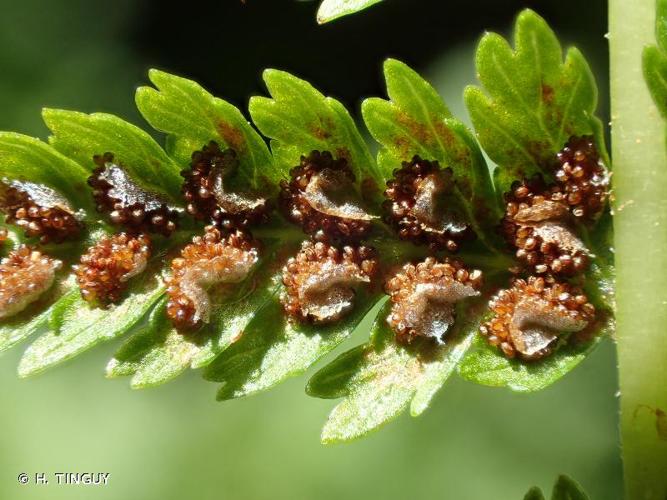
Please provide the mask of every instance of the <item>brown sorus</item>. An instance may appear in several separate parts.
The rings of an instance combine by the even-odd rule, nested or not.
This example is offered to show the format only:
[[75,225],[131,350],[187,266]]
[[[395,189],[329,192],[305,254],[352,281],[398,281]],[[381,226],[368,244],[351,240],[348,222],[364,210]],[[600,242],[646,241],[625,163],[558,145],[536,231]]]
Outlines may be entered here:
[[258,259],[258,244],[248,233],[237,230],[225,236],[216,226],[208,226],[203,236],[194,236],[192,243],[183,248],[179,257],[172,260],[171,265],[172,276],[166,282],[169,299],[167,305],[167,315],[176,327],[184,330],[193,329],[210,321],[211,305],[208,289],[214,285],[239,283],[245,279]]
[[309,155],[301,157],[300,164],[290,170],[290,181],[285,180],[280,182],[279,206],[284,215],[293,222],[301,226],[305,233],[314,235],[317,240],[335,241],[345,243],[359,242],[369,234],[373,217],[367,213],[357,193],[354,174],[345,158],[335,159],[329,151],[312,151]]
[[583,243],[576,235],[573,228],[573,220],[568,206],[563,199],[563,194],[556,185],[548,189],[540,176],[528,180],[513,183],[511,192],[506,195],[506,212],[501,224],[502,233],[510,245],[515,248],[517,258],[533,272],[542,275],[549,273],[558,275],[571,276],[585,270],[589,261],[589,252]]
[[27,245],[20,245],[17,249],[10,252],[8,256],[0,261],[0,320],[16,314],[24,309],[31,303],[35,301],[47,290],[51,287],[54,281],[56,272],[63,264],[58,260],[54,259]]
[[283,269],[283,282],[285,290],[281,298],[285,310],[289,316],[300,321],[316,323],[329,323],[337,321],[351,311],[354,306],[355,289],[370,282],[378,266],[376,251],[372,247],[347,245],[340,247],[321,242],[305,241],[296,256],[289,259]]
[[605,166],[602,161],[592,136],[570,137],[568,142],[557,155],[558,163],[554,175],[561,192],[563,201],[569,206],[574,217],[585,221],[593,219],[601,213],[608,197],[609,176]]
[[454,187],[453,171],[449,168],[441,168],[437,161],[427,161],[415,155],[411,161],[402,163],[402,168],[394,170],[394,177],[388,181],[384,194],[387,199],[383,205],[385,222],[394,228],[401,239],[410,241],[418,245],[428,245],[433,250],[447,250],[455,253],[463,240],[472,238],[474,234],[469,225],[452,208],[451,202],[453,198],[448,196]]
[[176,228],[176,221],[178,217],[178,211],[168,205],[168,203],[155,193],[151,193],[138,186],[130,177],[123,167],[115,163],[113,154],[108,152],[103,155],[96,155],[93,160],[98,166],[88,180],[88,184],[93,188],[93,196],[97,204],[97,211],[108,214],[111,222],[115,225],[121,226],[134,233],[141,232],[157,233],[168,237]]
[[151,252],[151,240],[146,234],[132,235],[124,233],[104,237],[91,247],[81,256],[80,263],[74,267],[77,281],[82,297],[88,302],[96,305],[103,306],[120,301],[129,279],[144,271]]
[[549,355],[557,346],[560,339],[570,334],[584,330],[594,319],[595,309],[581,289],[566,283],[558,282],[552,277],[538,277],[532,276],[527,279],[514,279],[511,288],[499,291],[492,299],[489,305],[492,315],[479,329],[490,345],[497,347],[509,358],[519,357],[525,360],[537,360]]
[[392,303],[391,311],[387,318],[387,322],[395,333],[398,341],[404,343],[409,343],[420,337],[432,338],[441,343],[450,326],[454,323],[456,303],[469,297],[478,295],[482,280],[481,270],[468,270],[460,260],[447,258],[441,261],[429,256],[423,261],[416,264],[407,263],[385,283],[385,292],[390,295]]
[[30,182],[18,181],[10,181],[8,182],[0,182],[0,208],[6,215],[6,221],[23,229],[27,237],[36,237],[40,239],[40,243],[45,244],[51,242],[59,243],[67,239],[77,238],[83,226],[76,217],[75,212],[66,200],[59,194],[51,188]]
[[241,229],[264,222],[268,219],[270,211],[270,204],[268,200],[256,193],[248,192],[234,192],[227,187],[228,181],[238,171],[239,163],[236,152],[232,149],[221,150],[217,142],[211,141],[200,150],[192,153],[190,168],[180,172],[184,179],[182,191],[186,200],[188,213],[197,219],[208,221],[227,231],[237,228]]

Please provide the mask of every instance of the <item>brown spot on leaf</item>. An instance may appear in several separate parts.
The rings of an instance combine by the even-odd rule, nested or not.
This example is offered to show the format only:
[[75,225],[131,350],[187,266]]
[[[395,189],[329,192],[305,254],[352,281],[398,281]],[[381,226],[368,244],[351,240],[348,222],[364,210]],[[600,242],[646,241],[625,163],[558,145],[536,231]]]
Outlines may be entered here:
[[663,441],[667,441],[667,415],[664,410],[658,407],[654,408],[648,405],[641,404],[637,406],[633,415],[633,419],[636,419],[640,410],[645,410],[654,415],[656,420],[655,427],[656,425],[656,432],[659,439]]
[[553,156],[554,152],[550,144],[546,142],[534,141],[530,141],[526,143],[526,148],[536,164],[543,168],[547,168],[551,166],[553,162]]
[[348,161],[348,163],[352,165],[354,169],[354,167],[358,167],[358,165],[354,165],[351,153],[349,149],[345,147],[339,147],[335,149],[335,157],[339,158],[343,158]]
[[[433,121],[435,125],[436,133],[441,139],[445,147],[452,149],[456,142],[456,137],[452,130],[440,119],[434,118]],[[464,156],[465,156],[465,152],[462,152]]]
[[[417,140],[417,141],[430,147],[433,142],[433,136],[428,131],[424,125],[405,113],[399,112],[396,117],[399,124],[408,129],[408,133]],[[401,156],[406,158],[411,155],[409,153]]]
[[488,221],[492,219],[493,215],[487,204],[489,202],[483,197],[475,197],[473,200],[473,208],[475,215],[476,219],[482,221]]
[[550,104],[553,102],[554,98],[554,88],[544,83],[543,82],[541,88],[542,94],[542,99],[544,103]]
[[410,157],[410,143],[405,136],[401,135],[396,135],[398,136],[394,136],[392,141],[394,144],[394,146],[398,152],[397,156],[400,158],[406,158]]
[[474,194],[471,183],[468,178],[459,175],[455,178],[455,182],[458,189],[462,196],[469,201],[473,200]]
[[242,152],[246,148],[245,137],[239,129],[224,121],[217,122],[217,130],[223,140],[228,147],[234,150],[238,153]]
[[321,127],[317,126],[312,128],[312,132],[314,136],[318,139],[322,140],[326,140],[330,138],[331,136],[330,132]]
[[656,427],[658,435],[661,440],[667,440],[667,416],[663,410],[657,407],[655,411],[656,419]]
[[329,140],[332,136],[332,132],[335,128],[335,124],[332,120],[328,118],[323,118],[320,123],[310,126],[311,133],[319,140]]

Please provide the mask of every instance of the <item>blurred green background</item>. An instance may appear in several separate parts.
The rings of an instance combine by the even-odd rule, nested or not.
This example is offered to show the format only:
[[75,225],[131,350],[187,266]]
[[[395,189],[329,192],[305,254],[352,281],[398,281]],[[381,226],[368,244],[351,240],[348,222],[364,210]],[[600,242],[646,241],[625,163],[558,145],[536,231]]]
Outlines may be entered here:
[[[129,390],[126,380],[105,381],[102,370],[116,345],[104,346],[65,366],[31,380],[18,380],[15,370],[22,351],[21,346],[0,357],[0,499],[339,499],[386,499],[519,500],[532,484],[549,489],[557,474],[566,472],[579,480],[595,499],[621,499],[621,472],[617,426],[615,356],[612,342],[606,341],[586,362],[554,387],[530,396],[476,386],[453,378],[435,400],[432,408],[417,420],[405,416],[370,437],[352,444],[326,447],[319,444],[319,430],[334,402],[311,399],[302,392],[306,378],[294,379],[266,394],[229,403],[215,403],[215,387],[191,372],[160,388],[139,392]],[[160,1],[2,0],[0,6],[0,128],[46,137],[39,113],[42,106],[113,112],[136,123],[143,123],[133,106],[133,89],[146,81],[146,69],[157,66],[198,80],[215,93],[243,107],[250,95],[262,92],[260,73],[267,65],[293,71],[356,110],[363,96],[382,95],[381,62],[387,56],[399,57],[426,74],[435,83],[455,113],[465,117],[461,96],[463,85],[474,81],[473,51],[476,41],[485,28],[507,32],[518,9],[529,5],[546,17],[566,43],[577,43],[592,62],[601,88],[601,112],[607,116],[605,1],[391,0],[364,13],[321,28],[315,25],[315,3],[286,0],[193,0],[170,8]],[[109,486],[18,485],[19,472],[111,472]],[[364,340],[358,331],[345,349]]]

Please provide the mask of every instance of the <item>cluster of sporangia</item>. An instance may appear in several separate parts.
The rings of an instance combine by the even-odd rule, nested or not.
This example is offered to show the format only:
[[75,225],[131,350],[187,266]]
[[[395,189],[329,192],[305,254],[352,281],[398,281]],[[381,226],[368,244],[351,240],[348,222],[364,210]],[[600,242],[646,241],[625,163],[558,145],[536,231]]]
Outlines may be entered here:
[[286,218],[301,226],[304,232],[311,235],[311,240],[304,241],[298,254],[287,261],[282,273],[285,290],[282,299],[286,311],[290,316],[299,320],[322,324],[336,321],[352,310],[356,288],[369,285],[377,269],[377,253],[374,248],[362,245],[361,241],[369,235],[373,218],[366,210],[356,194],[355,176],[344,158],[334,159],[329,152],[312,151],[308,156],[302,156],[300,164],[290,171],[290,180],[280,182],[279,206]]
[[[552,186],[539,177],[515,183],[506,197],[506,213],[500,226],[529,278],[515,278],[510,289],[500,291],[490,302],[492,316],[481,328],[482,334],[507,356],[533,360],[548,354],[558,343],[559,334],[581,332],[594,320],[595,310],[580,289],[558,279],[575,276],[585,270],[590,254],[575,232],[576,223],[594,221],[606,204],[608,178],[591,137],[573,138],[558,155]],[[313,151],[290,171],[290,180],[281,181],[277,204],[285,217],[311,236],[283,268],[283,306],[294,320],[323,324],[335,322],[352,310],[357,288],[370,285],[379,268],[376,249],[362,244],[371,232],[373,218],[361,201],[354,174],[345,158],[335,158],[328,152]],[[195,237],[171,263],[171,276],[167,280],[167,315],[178,329],[192,329],[210,321],[213,285],[242,282],[259,259],[259,245],[248,229],[267,220],[272,203],[258,193],[236,189],[239,163],[235,152],[211,142],[192,154],[191,167],[181,172],[188,214],[209,223],[203,235]],[[136,185],[109,152],[93,158],[97,166],[89,180],[98,211],[107,213],[112,224],[122,227],[124,232],[102,238],[85,252],[74,271],[84,300],[100,306],[119,301],[129,279],[144,271],[151,254],[151,233],[169,237],[176,228],[179,212],[160,197]],[[405,264],[386,279],[385,290],[393,303],[387,320],[400,342],[409,343],[420,337],[441,342],[454,321],[457,302],[480,294],[482,271],[467,269],[459,259],[430,257],[420,262]],[[455,186],[452,170],[416,156],[402,165],[386,185],[383,219],[403,239],[434,251],[457,251],[462,241],[475,237],[450,196]],[[0,185],[0,204],[8,222],[13,222],[44,243],[78,236],[82,226],[72,208],[53,191],[32,183],[14,181]],[[16,313],[38,298],[52,283],[60,263],[23,244],[0,263],[0,319]],[[7,239],[7,231],[2,231],[0,241]]]
[[187,212],[197,219],[210,222],[203,236],[197,236],[181,251],[181,255],[171,262],[171,276],[167,281],[167,314],[175,326],[182,330],[192,329],[210,321],[211,299],[208,289],[216,285],[241,282],[259,259],[259,243],[252,237],[248,227],[267,221],[270,209],[268,200],[256,193],[235,191],[228,186],[238,173],[239,163],[235,152],[231,149],[221,150],[216,142],[212,142],[192,154],[190,168],[180,173],[185,179],[182,190],[187,204]]
[[[82,227],[78,217],[67,202],[52,189],[31,182],[1,180],[0,185],[0,208],[5,215],[6,222],[14,224],[23,229],[28,237],[38,237],[41,243],[60,242],[78,235]],[[56,271],[62,267],[61,261],[49,257],[32,246],[21,244],[0,261],[0,319],[9,317],[19,312],[38,299],[54,282]],[[4,227],[0,232],[0,243],[4,243],[8,237],[8,232]]]
[[[386,200],[383,205],[385,222],[394,228],[401,239],[410,241],[417,245],[427,245],[432,252],[444,250],[455,253],[463,241],[475,237],[471,228],[454,209],[452,193],[455,183],[452,170],[448,168],[441,168],[437,161],[428,161],[416,156],[409,162],[403,162],[402,167],[393,171],[393,178],[387,182],[387,187],[384,193]],[[400,342],[409,343],[421,337],[430,338],[440,343],[454,322],[456,304],[464,299],[478,295],[482,282],[482,271],[467,269],[460,259],[427,257],[423,262],[406,264],[385,283],[385,291],[391,296],[392,308],[387,320]]]
[[454,188],[453,171],[449,168],[441,169],[437,161],[424,161],[416,155],[411,162],[404,162],[401,168],[394,171],[394,178],[388,182],[385,194],[387,199],[383,205],[385,222],[395,229],[400,238],[418,244],[426,244],[434,251],[445,249],[452,253],[457,251],[462,240],[474,238],[472,229],[452,208],[452,197],[447,198]]
[[[227,188],[226,180],[233,176],[237,163],[233,150],[222,151],[212,142],[202,150],[193,154],[191,168],[181,173],[185,178],[183,191],[188,202],[188,211],[198,219],[208,218],[213,224],[206,228],[204,235],[195,237],[172,262],[172,275],[167,281],[169,298],[167,313],[176,326],[186,328],[208,321],[210,313],[210,301],[206,288],[221,282],[235,282],[243,279],[257,259],[257,243],[243,229],[250,224],[265,221],[268,210],[266,200],[250,198],[251,194],[233,192]],[[111,223],[122,228],[123,232],[103,237],[86,251],[74,269],[82,297],[91,304],[102,307],[121,300],[129,280],[145,271],[152,249],[151,233],[168,237],[176,230],[179,211],[159,196],[144,189],[133,181],[125,169],[115,162],[111,152],[93,158],[97,166],[88,180],[98,211],[107,214]],[[55,242],[78,236],[82,225],[68,204],[52,190],[32,183],[15,181],[1,183],[0,206],[8,221],[24,228],[28,237],[38,236],[42,243]],[[23,244],[0,263],[0,319],[15,314],[34,301],[52,285],[56,271],[62,264]],[[7,230],[0,232],[0,241],[7,239]]]
[[491,345],[498,346],[507,357],[517,356],[529,360],[542,358],[557,347],[560,334],[582,332],[594,321],[595,309],[580,288],[559,279],[577,276],[586,270],[591,255],[576,233],[577,225],[593,222],[604,208],[608,194],[608,176],[591,137],[572,137],[559,154],[553,173],[556,182],[549,185],[540,177],[515,183],[506,197],[506,212],[501,225],[502,231],[509,244],[516,249],[516,256],[523,263],[529,279],[515,279],[512,288],[500,291],[489,303],[493,316],[480,328]]
[[25,181],[2,181],[0,183],[0,205],[6,217],[6,222],[14,224],[23,229],[27,237],[38,237],[41,243],[45,244],[51,242],[59,243],[65,240],[78,236],[82,226],[75,213],[67,201],[55,191],[45,186]]
[[[372,248],[360,244],[370,234],[373,217],[365,210],[355,187],[355,177],[345,158],[334,159],[330,153],[313,151],[310,155],[302,157],[300,165],[291,170],[291,180],[282,182],[279,204],[287,218],[298,224],[311,236],[311,240],[304,242],[298,255],[289,260],[283,271],[284,294],[283,301],[286,310],[292,317],[317,323],[335,322],[352,309],[356,288],[369,284],[378,271],[377,252]],[[408,343],[419,337],[428,337],[440,341],[454,320],[454,306],[456,302],[479,294],[481,271],[468,271],[459,260],[451,259],[438,260],[430,257],[417,264],[406,264],[386,280],[385,290],[391,297],[393,304],[388,320],[399,341]],[[400,237],[416,244],[428,244],[432,250],[457,250],[459,241],[472,235],[467,225],[456,218],[440,200],[452,190],[452,172],[437,165],[416,157],[394,172],[394,178],[387,183],[384,220],[394,227]]]
[[83,298],[92,304],[103,307],[120,300],[130,279],[140,274],[145,270],[151,254],[152,244],[150,233],[157,233],[168,237],[176,228],[177,210],[169,206],[167,202],[155,194],[144,190],[133,181],[124,168],[114,162],[113,154],[107,153],[100,156],[94,156],[93,160],[97,166],[88,180],[98,212],[107,213],[110,222],[114,225],[123,228],[124,232],[103,237],[83,254],[78,265],[74,266],[77,281]]
[[26,245],[21,245],[16,249],[10,252],[8,256],[0,261],[0,320],[9,317],[26,308],[30,303],[34,302],[47,290],[51,287],[54,281],[56,272],[63,264],[59,261],[47,256],[37,250]]

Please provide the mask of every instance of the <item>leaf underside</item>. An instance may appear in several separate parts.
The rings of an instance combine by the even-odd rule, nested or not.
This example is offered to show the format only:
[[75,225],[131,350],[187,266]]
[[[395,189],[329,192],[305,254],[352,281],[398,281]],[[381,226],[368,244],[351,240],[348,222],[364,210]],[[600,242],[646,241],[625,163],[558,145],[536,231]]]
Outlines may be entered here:
[[275,293],[275,265],[279,255],[277,244],[273,243],[265,249],[263,257],[248,278],[242,283],[231,286],[223,285],[215,292],[211,293],[214,297],[211,323],[190,335],[185,335],[173,328],[165,313],[166,298],[162,300],[152,312],[146,325],[130,337],[121,347],[107,366],[107,376],[111,378],[121,376],[132,376],[131,382],[132,388],[143,388],[161,384],[177,376],[188,368],[200,368],[206,366],[219,354],[239,339],[256,313]]
[[[47,109],[42,114],[52,134],[48,144],[19,134],[0,132],[0,178],[31,180],[55,189],[83,212],[87,230],[80,241],[46,249],[63,255],[64,266],[58,285],[18,315],[0,323],[0,353],[35,335],[19,364],[20,376],[34,376],[105,341],[128,335],[105,369],[108,377],[128,376],[134,389],[162,384],[190,368],[201,369],[204,378],[221,384],[216,397],[225,401],[267,390],[287,378],[301,374],[344,342],[374,306],[378,312],[367,342],[348,351],[318,371],[308,382],[307,393],[318,398],[343,398],[333,410],[321,434],[324,443],[352,440],[380,427],[408,408],[413,416],[421,414],[454,371],[473,382],[521,391],[541,390],[572,370],[597,345],[601,332],[611,330],[613,311],[613,270],[608,250],[611,224],[601,224],[589,234],[597,258],[586,277],[586,292],[606,320],[588,341],[565,345],[544,361],[529,364],[507,359],[477,333],[490,294],[509,284],[511,259],[495,230],[503,211],[502,195],[513,181],[537,172],[547,175],[555,154],[572,135],[594,134],[606,160],[601,124],[593,114],[597,104],[596,84],[581,53],[570,48],[564,57],[557,38],[541,18],[529,10],[518,17],[514,49],[500,36],[488,33],[481,42],[476,58],[481,87],[469,87],[464,96],[475,127],[475,134],[454,116],[430,84],[404,63],[389,58],[384,65],[388,99],[369,98],[361,105],[364,122],[381,149],[375,159],[351,115],[339,101],[328,97],[303,80],[283,71],[267,70],[263,74],[269,96],[251,98],[248,111],[259,133],[235,106],[210,94],[195,82],[157,70],[149,71],[151,85],[137,89],[136,105],[150,125],[167,136],[164,150],[148,133],[112,115]],[[455,182],[452,198],[478,235],[477,240],[463,246],[459,257],[479,265],[489,277],[481,298],[457,304],[456,323],[440,345],[422,340],[408,345],[398,344],[386,320],[391,305],[379,285],[357,292],[353,312],[333,325],[317,326],[286,319],[281,300],[281,268],[306,236],[277,216],[253,233],[262,242],[259,261],[244,282],[209,289],[213,305],[210,323],[192,333],[176,331],[167,317],[164,279],[171,259],[205,224],[182,217],[182,228],[169,239],[157,238],[159,250],[149,263],[149,271],[131,281],[123,301],[107,308],[91,307],[81,297],[69,269],[86,247],[112,230],[95,208],[86,180],[95,167],[92,156],[110,151],[133,179],[144,188],[162,195],[176,206],[184,206],[181,171],[189,167],[192,154],[212,141],[238,153],[238,183],[271,196],[304,154],[318,149],[346,159],[356,178],[355,190],[379,214],[383,187],[396,169],[416,155],[452,169]],[[397,241],[377,220],[368,243],[380,250],[383,269],[426,257],[428,250]],[[666,102],[663,73],[667,65],[664,53],[656,47],[644,55],[654,94]],[[320,10],[323,22],[357,11],[380,0],[352,1],[324,1]],[[496,164],[493,179],[479,144]],[[22,237],[10,229],[10,242],[22,242]],[[536,488],[525,498],[542,498]]]
[[445,382],[470,345],[476,325],[459,314],[456,330],[449,333],[447,342],[439,347],[430,342],[408,347],[398,345],[394,339],[394,333],[385,321],[391,305],[388,301],[379,312],[372,327],[370,342],[343,354],[312,377],[308,384],[307,391],[312,396],[328,398],[344,397],[342,401],[334,408],[322,432],[322,442],[327,443],[347,441],[360,437],[398,416],[408,406],[413,416],[417,416],[425,410],[436,392]]
[[355,309],[351,314],[332,326],[318,327],[300,324],[286,320],[279,298],[280,293],[278,289],[268,302],[256,312],[240,340],[225,351],[204,371],[204,376],[207,380],[224,382],[217,395],[220,401],[249,395],[270,388],[288,377],[300,375],[318,360],[348,338],[365,315],[379,299],[379,295],[359,293],[355,299]]

